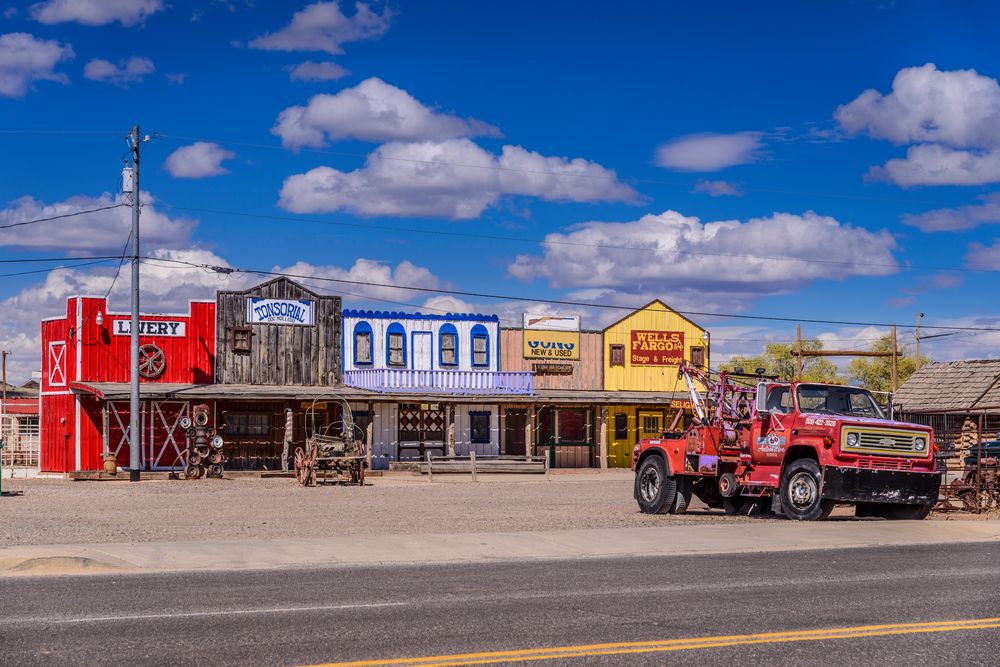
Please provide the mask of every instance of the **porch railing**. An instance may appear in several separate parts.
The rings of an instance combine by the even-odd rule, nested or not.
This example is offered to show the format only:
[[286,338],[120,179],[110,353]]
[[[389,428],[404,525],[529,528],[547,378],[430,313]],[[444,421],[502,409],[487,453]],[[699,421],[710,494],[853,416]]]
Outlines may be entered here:
[[521,371],[483,371],[388,369],[365,369],[344,371],[344,385],[382,393],[431,392],[461,395],[502,394],[529,395],[533,394],[534,373]]

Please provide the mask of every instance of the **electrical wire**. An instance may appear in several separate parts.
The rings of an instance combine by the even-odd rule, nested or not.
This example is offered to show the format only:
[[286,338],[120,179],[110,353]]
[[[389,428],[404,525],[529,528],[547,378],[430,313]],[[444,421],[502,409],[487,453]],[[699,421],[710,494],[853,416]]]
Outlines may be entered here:
[[127,257],[126,253],[128,246],[132,239],[133,233],[131,229],[122,250],[120,260],[113,278],[109,287],[105,294],[105,299],[108,299],[120,273],[120,271]]
[[42,218],[11,223],[0,225],[0,230],[46,222],[92,213],[104,211],[122,207],[127,205],[122,203],[92,209],[79,211]]
[[77,264],[70,266],[53,267],[12,273],[0,274],[0,277],[10,277],[52,272],[57,271],[74,269],[101,264],[112,260],[108,259],[102,259],[100,260]]
[[[245,273],[263,276],[280,277],[346,284],[427,293],[444,294],[511,301],[534,302],[581,307],[633,311],[641,310],[645,305],[629,306],[581,301],[517,296],[449,289],[411,286],[344,279],[240,267],[222,267],[162,257],[141,257],[144,262],[162,262],[193,267],[224,273]],[[795,323],[824,324],[847,326],[891,327],[915,329],[917,325],[909,325],[879,322],[785,317],[779,316],[752,315],[718,312],[686,311],[669,309],[665,312],[671,312],[687,317],[705,317],[759,321],[775,321]],[[1000,328],[985,327],[921,325],[921,329],[931,329],[963,331],[1000,332]]]

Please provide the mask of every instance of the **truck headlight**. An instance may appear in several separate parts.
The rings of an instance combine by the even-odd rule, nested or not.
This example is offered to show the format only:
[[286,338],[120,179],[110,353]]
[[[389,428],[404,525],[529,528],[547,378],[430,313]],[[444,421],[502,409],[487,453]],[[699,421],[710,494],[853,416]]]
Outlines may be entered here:
[[854,433],[849,433],[846,437],[846,442],[847,446],[852,447],[857,446],[858,442],[858,434]]
[[919,451],[921,452],[925,450],[926,446],[926,441],[923,437],[918,437],[914,439],[914,447],[915,451]]

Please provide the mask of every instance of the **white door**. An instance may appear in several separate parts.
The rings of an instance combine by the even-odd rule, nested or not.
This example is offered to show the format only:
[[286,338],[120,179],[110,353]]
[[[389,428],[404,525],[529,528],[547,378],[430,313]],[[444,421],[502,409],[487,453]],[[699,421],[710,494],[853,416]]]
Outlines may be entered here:
[[413,335],[413,369],[420,370],[428,370],[432,369],[432,358],[431,339],[432,337],[430,332],[415,332]]

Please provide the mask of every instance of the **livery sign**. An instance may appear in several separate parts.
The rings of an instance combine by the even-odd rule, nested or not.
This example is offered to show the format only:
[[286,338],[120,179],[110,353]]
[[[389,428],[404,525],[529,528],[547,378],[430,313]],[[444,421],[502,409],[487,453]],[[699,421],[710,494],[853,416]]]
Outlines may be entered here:
[[[167,321],[149,320],[139,319],[139,336],[185,337],[185,321]],[[113,321],[112,327],[114,335],[119,335],[126,336],[131,334],[131,319],[118,319]]]
[[278,324],[310,326],[314,325],[314,302],[309,300],[266,299],[265,298],[252,297],[247,300],[247,322],[251,324]]

